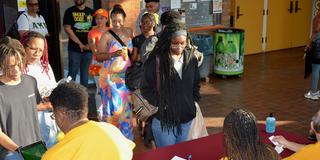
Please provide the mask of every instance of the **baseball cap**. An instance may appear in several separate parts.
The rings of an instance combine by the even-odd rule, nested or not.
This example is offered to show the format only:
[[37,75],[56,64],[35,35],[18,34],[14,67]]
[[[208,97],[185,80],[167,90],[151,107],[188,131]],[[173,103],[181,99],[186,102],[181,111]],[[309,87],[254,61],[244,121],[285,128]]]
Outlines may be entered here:
[[109,15],[109,14],[105,9],[101,8],[97,10],[96,10],[94,14],[93,15],[93,16],[97,16],[98,14],[103,16],[107,18]]

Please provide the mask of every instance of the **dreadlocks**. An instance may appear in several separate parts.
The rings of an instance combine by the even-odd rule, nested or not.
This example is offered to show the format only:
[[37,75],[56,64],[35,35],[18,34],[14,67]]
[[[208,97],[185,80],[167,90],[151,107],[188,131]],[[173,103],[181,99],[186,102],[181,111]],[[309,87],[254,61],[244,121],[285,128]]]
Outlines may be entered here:
[[[149,56],[158,56],[160,60],[160,83],[159,98],[160,102],[158,107],[160,107],[158,111],[160,116],[163,121],[161,121],[161,125],[162,129],[174,129],[176,126],[178,130],[178,134],[182,133],[181,132],[180,112],[181,108],[177,107],[175,97],[176,93],[173,88],[176,88],[175,83],[175,76],[176,70],[175,72],[174,63],[170,51],[170,46],[171,40],[176,33],[180,31],[185,31],[186,33],[186,28],[184,24],[180,23],[172,23],[168,25],[163,30],[155,47]],[[184,51],[184,66],[187,66],[192,58],[192,54]]]
[[267,146],[260,140],[259,131],[257,127],[256,119],[252,112],[248,111],[244,109],[235,109],[225,117],[223,128],[224,140],[225,140],[226,154],[228,159],[237,160],[268,160],[279,159],[278,154],[274,150]]
[[[39,33],[34,31],[30,31],[22,37],[21,42],[25,48],[26,47],[27,47],[32,40],[32,39],[37,38],[44,40],[44,48],[42,57],[40,58],[40,62],[43,69],[42,72],[45,72],[49,78],[50,80],[49,71],[49,66],[48,51],[47,42],[44,36]],[[28,69],[26,66],[26,71],[28,71]]]
[[12,57],[14,57],[21,71],[23,70],[24,66],[23,67],[24,62],[24,58],[25,52],[24,48],[18,40],[10,38],[10,37],[7,36],[3,38],[0,43],[0,67],[2,70],[4,74],[8,73],[8,67],[9,59]]

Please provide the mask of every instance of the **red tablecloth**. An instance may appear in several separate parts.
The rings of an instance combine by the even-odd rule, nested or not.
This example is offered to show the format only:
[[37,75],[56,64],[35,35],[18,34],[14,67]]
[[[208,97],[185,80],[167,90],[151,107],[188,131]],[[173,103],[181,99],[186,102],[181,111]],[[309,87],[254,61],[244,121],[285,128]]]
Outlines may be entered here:
[[[192,156],[192,160],[219,160],[223,155],[224,150],[223,149],[223,137],[222,133],[218,133],[194,140],[181,143],[170,146],[165,147],[154,150],[148,151],[144,153],[136,154],[133,156],[133,160],[169,160],[175,156],[175,155],[186,159],[190,155]],[[283,130],[277,129],[275,134],[270,134],[266,133],[264,129],[265,125],[260,125],[260,135],[264,143],[272,144],[268,138],[272,135],[283,135],[286,139],[300,143],[307,144],[312,143],[304,137],[289,133]],[[294,153],[286,148],[281,154],[282,158],[286,157]]]

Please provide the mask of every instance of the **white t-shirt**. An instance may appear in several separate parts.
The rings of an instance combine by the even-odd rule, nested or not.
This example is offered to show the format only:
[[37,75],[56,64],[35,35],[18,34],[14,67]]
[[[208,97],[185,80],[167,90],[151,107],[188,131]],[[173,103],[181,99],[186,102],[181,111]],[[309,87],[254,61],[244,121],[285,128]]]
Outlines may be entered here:
[[57,85],[52,69],[49,63],[49,68],[48,75],[44,70],[43,72],[43,68],[40,62],[40,61],[34,64],[29,64],[27,67],[27,74],[34,77],[37,81],[37,86],[40,94],[42,98],[45,97],[49,96],[51,92]]
[[34,31],[38,32],[44,36],[46,36],[48,33],[47,27],[46,23],[44,19],[41,15],[37,15],[36,17],[30,16],[26,11],[20,15],[17,21],[18,27],[18,31],[24,30],[29,31]]
[[173,59],[174,63],[174,67],[178,74],[181,79],[182,79],[183,64],[183,55],[178,59],[180,60],[177,60]]

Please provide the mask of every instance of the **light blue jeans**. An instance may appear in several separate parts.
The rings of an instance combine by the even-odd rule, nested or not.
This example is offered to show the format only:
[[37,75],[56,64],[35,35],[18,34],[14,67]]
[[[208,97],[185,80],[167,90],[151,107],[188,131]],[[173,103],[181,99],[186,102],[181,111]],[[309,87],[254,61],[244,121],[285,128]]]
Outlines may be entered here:
[[316,93],[318,89],[318,83],[320,71],[320,64],[312,64],[312,76],[311,85],[311,89],[312,93]]
[[9,152],[4,158],[4,160],[23,160],[25,159],[21,156],[22,155],[16,152]]
[[38,118],[40,130],[41,135],[42,139],[45,143],[47,148],[49,148],[53,146],[53,145],[57,143],[57,138],[59,130],[54,119],[53,121],[50,116],[52,115],[52,112],[46,111],[39,111],[38,114]]
[[182,131],[180,135],[177,132],[177,128],[174,129],[174,132],[172,129],[168,130],[165,127],[162,131],[160,122],[157,118],[153,118],[151,128],[152,126],[152,130],[155,141],[157,148],[171,145],[182,142],[187,140],[189,132],[191,126],[192,120],[186,123],[181,124],[181,127]]

